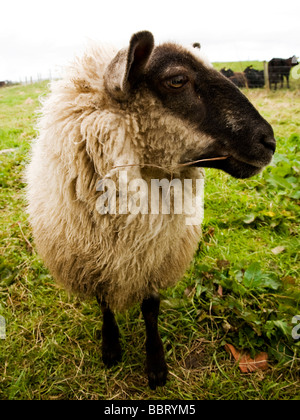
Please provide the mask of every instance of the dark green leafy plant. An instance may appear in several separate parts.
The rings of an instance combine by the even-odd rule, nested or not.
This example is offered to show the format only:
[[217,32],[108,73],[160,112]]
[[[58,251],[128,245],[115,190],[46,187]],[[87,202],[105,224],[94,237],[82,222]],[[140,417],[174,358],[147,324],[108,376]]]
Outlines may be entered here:
[[[247,266],[243,263],[240,267],[212,268],[202,264],[194,266],[195,285],[193,293],[193,299],[196,307],[206,312],[207,316],[211,316],[223,332],[223,342],[233,343],[237,348],[250,351],[252,356],[259,351],[268,351],[270,355],[279,360],[289,361],[297,350],[297,346],[291,335],[292,326],[291,322],[294,312],[300,311],[300,292],[296,289],[289,287],[274,274],[264,272],[259,263],[255,262]],[[207,317],[202,317],[202,322]]]

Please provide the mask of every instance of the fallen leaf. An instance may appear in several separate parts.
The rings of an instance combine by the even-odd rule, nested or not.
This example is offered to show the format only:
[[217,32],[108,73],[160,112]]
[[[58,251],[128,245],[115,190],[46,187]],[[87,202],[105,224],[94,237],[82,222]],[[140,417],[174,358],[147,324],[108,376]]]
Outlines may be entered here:
[[277,255],[285,250],[285,247],[281,246],[278,246],[274,248],[270,251],[275,255]]
[[235,359],[235,360],[239,360],[240,356],[240,352],[237,351],[233,345],[226,343],[225,345],[225,349],[227,352],[232,354]]
[[223,289],[221,285],[219,285],[218,288],[217,293],[219,296],[223,296]]
[[267,370],[268,368],[268,354],[264,352],[261,352],[253,359],[247,354],[244,355],[240,361],[239,366],[242,372],[253,372],[259,370]]
[[264,352],[259,353],[254,359],[251,358],[248,352],[240,352],[236,350],[234,346],[230,344],[225,344],[225,348],[227,352],[231,353],[235,360],[239,363],[239,367],[242,373],[248,373],[253,372],[259,370],[266,370],[268,367],[268,354]]

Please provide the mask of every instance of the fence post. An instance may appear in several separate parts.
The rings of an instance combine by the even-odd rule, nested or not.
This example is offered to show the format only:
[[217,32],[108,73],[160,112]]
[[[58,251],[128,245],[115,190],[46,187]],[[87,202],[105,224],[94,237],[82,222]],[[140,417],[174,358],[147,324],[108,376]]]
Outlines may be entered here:
[[266,61],[262,62],[264,63],[264,76],[265,84],[265,88],[269,89],[269,81],[268,66],[268,62]]

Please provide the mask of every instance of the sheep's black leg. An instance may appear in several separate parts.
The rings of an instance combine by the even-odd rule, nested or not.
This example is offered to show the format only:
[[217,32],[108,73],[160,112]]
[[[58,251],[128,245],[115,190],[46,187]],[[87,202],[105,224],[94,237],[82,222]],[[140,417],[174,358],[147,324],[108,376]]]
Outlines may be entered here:
[[158,318],[160,299],[157,294],[153,294],[150,298],[144,299],[141,306],[146,328],[146,352],[147,356],[146,363],[146,371],[148,375],[149,385],[151,389],[156,389],[156,387],[165,385],[168,371],[165,360],[162,342],[158,332]]
[[117,324],[113,313],[105,301],[102,301],[97,297],[98,302],[100,305],[103,316],[102,335],[102,359],[104,363],[108,368],[118,363],[121,359],[121,347],[119,341],[119,329]]

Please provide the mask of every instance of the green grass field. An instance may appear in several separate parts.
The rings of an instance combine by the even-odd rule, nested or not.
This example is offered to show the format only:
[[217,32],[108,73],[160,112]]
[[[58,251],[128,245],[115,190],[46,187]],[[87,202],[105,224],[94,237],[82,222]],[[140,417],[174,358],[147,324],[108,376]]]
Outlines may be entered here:
[[[165,387],[150,391],[144,372],[145,342],[144,324],[138,305],[126,313],[117,315],[124,354],[122,362],[111,370],[106,369],[101,361],[100,347],[101,315],[96,301],[82,302],[57,286],[36,253],[25,211],[23,169],[28,160],[31,140],[35,135],[34,129],[39,98],[47,93],[47,82],[24,86],[13,86],[0,89],[0,172],[1,194],[0,314],[6,322],[6,338],[0,338],[0,399],[185,399],[299,399],[300,343],[292,338],[292,317],[300,315],[299,262],[299,166],[300,80],[291,80],[291,90],[283,89],[276,92],[260,89],[243,91],[273,126],[278,144],[273,163],[261,174],[249,180],[237,180],[217,170],[207,170],[203,238],[190,269],[175,288],[163,291],[160,318],[160,332],[164,343],[169,371],[169,379]],[[235,360],[225,351],[225,343],[234,345],[236,349],[248,351],[252,357],[261,352],[268,352],[268,370],[242,374]],[[217,63],[216,68],[229,67],[232,63]]]
[[264,66],[263,61],[241,61],[237,62],[218,62],[214,63],[214,67],[218,70],[220,70],[225,67],[226,69],[230,69],[229,68],[235,72],[242,72],[246,69],[245,68],[252,65],[254,69],[259,70],[263,70]]

